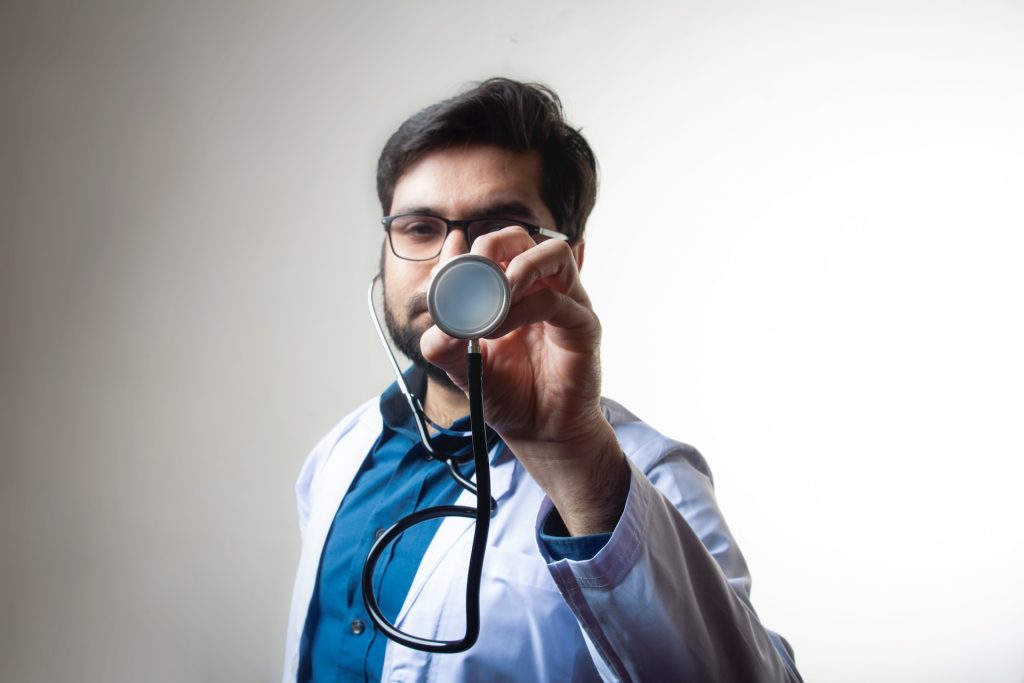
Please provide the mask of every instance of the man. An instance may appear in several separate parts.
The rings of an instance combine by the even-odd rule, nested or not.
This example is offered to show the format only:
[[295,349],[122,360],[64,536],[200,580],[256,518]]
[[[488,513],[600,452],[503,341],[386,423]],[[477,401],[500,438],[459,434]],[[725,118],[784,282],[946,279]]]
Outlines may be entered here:
[[[297,483],[303,546],[291,611],[284,680],[480,681],[588,681],[592,680],[757,681],[800,680],[785,641],[761,626],[750,604],[747,567],[715,503],[708,466],[696,450],[661,435],[600,394],[600,325],[578,276],[585,259],[583,230],[596,196],[596,161],[586,141],[563,120],[558,96],[544,87],[494,78],[411,117],[388,141],[379,160],[378,187],[386,231],[381,255],[386,324],[396,345],[415,362],[405,375],[433,425],[431,441],[437,452],[467,452],[466,346],[435,328],[425,304],[428,281],[438,266],[469,251],[502,265],[511,287],[511,308],[503,326],[482,342],[487,422],[501,439],[489,453],[495,501],[481,588],[481,631],[476,645],[462,653],[430,654],[388,642],[367,616],[360,587],[361,568],[376,534],[416,508],[474,502],[422,446],[411,411],[394,385],[341,421],[310,454]],[[462,517],[410,528],[381,558],[373,585],[385,616],[406,633],[434,640],[455,640],[465,632],[465,591],[472,522]]]

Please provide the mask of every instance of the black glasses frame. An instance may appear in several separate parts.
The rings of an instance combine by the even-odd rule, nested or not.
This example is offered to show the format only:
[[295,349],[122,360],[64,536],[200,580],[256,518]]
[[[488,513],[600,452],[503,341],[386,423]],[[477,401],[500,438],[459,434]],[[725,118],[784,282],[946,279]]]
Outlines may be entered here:
[[[445,242],[453,229],[461,229],[463,233],[468,248],[472,246],[469,228],[471,224],[481,222],[505,222],[506,219],[498,218],[480,218],[464,220],[452,220],[433,214],[418,212],[405,213],[382,217],[381,222],[387,235],[389,245],[393,254],[398,258],[411,261],[428,261],[438,257]],[[419,216],[444,222],[447,227],[444,237],[440,242],[437,252],[430,257],[418,258],[412,258],[400,255],[395,248],[391,234],[392,223],[397,219],[412,216]],[[561,232],[548,229],[515,219],[507,219],[508,226],[518,226],[524,228],[532,238],[539,236],[569,242],[569,237]]]

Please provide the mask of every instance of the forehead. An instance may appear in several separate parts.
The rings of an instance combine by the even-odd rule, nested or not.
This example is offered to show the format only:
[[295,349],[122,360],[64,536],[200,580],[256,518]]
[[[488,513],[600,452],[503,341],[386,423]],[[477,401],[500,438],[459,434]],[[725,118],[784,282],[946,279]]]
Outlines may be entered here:
[[428,210],[452,219],[471,218],[476,213],[495,206],[520,204],[530,208],[539,218],[550,216],[541,197],[541,159],[537,152],[517,152],[490,146],[471,146],[430,152],[410,166],[399,178],[395,185],[390,214],[421,210]]

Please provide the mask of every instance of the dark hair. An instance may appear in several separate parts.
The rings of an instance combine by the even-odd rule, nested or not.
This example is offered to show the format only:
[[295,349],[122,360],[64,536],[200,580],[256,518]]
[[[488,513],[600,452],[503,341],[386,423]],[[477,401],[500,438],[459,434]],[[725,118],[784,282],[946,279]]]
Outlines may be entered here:
[[384,213],[389,213],[396,183],[408,167],[430,152],[451,147],[478,144],[487,144],[514,151],[538,151],[542,161],[542,198],[558,224],[554,227],[567,234],[573,243],[582,237],[586,221],[595,203],[597,190],[597,166],[593,151],[580,133],[565,121],[561,103],[556,93],[544,85],[520,82],[503,78],[492,78],[461,94],[426,108],[406,120],[390,138],[383,149],[378,163],[377,191]]

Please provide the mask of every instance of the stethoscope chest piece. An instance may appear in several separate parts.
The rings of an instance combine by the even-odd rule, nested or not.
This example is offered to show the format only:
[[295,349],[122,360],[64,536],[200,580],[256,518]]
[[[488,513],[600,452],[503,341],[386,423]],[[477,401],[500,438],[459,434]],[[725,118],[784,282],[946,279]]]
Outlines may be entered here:
[[442,265],[435,273],[428,286],[427,303],[429,311],[436,325],[449,336],[464,339],[478,339],[486,336],[498,328],[504,320],[510,307],[510,287],[505,274],[497,264],[486,258],[472,254],[465,254],[454,258]]

